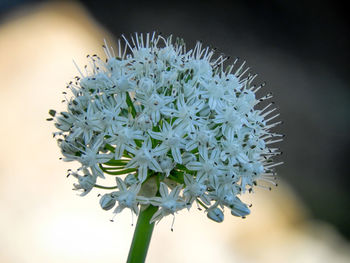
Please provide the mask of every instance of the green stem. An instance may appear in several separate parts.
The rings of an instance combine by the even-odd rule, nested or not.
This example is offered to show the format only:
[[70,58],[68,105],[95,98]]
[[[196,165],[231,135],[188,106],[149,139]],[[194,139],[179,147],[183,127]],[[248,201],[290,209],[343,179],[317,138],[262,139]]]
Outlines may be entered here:
[[153,215],[159,208],[155,206],[149,205],[146,210],[141,211],[138,217],[137,224],[135,229],[133,238],[131,246],[129,252],[127,263],[141,263],[145,262],[145,260],[150,242],[154,226],[154,223],[150,224],[149,222]]
[[131,110],[131,113],[134,118],[136,115],[136,111],[133,103],[129,94],[129,92],[126,92],[126,100],[127,104]]
[[112,175],[121,175],[133,172],[134,172],[138,169],[130,168],[129,169],[125,169],[117,171],[113,171],[113,172],[107,169],[101,169],[106,173]]
[[96,184],[93,186],[100,189],[117,189],[117,186],[104,186]]

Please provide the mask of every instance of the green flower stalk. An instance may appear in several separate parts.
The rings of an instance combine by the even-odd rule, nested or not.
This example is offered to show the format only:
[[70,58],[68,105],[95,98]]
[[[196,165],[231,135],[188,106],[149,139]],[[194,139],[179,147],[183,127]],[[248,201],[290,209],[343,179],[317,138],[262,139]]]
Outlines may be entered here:
[[[230,209],[232,215],[245,218],[250,212],[249,206],[238,197],[247,192],[251,193],[256,186],[267,187],[264,183],[275,185],[275,167],[283,163],[274,161],[274,157],[282,153],[274,145],[282,140],[283,135],[270,131],[282,122],[275,119],[280,115],[268,100],[272,98],[271,93],[257,99],[256,93],[264,85],[256,86],[252,84],[256,75],[250,74],[244,62],[239,65],[237,60],[228,65],[224,56],[215,56],[214,51],[198,42],[193,49],[187,50],[183,40],[149,33],[145,35],[135,35],[130,41],[123,37],[124,45],[119,41],[117,55],[107,44],[103,46],[107,57],[105,62],[95,55],[90,57],[90,63],[83,73],[78,67],[79,75],[66,86],[72,95],[65,99],[67,110],[59,113],[53,110],[49,112],[58,131],[54,133],[65,161],[78,161],[82,166],[77,170],[68,173],[78,180],[73,186],[83,197],[94,188],[104,189],[106,193],[99,200],[103,210],[112,210],[117,214],[127,208],[139,216],[129,256],[128,262],[144,262],[155,222],[186,208],[190,209],[194,203],[203,208],[209,219],[221,223],[224,219],[224,208]],[[99,183],[107,176],[115,176],[115,185]]]

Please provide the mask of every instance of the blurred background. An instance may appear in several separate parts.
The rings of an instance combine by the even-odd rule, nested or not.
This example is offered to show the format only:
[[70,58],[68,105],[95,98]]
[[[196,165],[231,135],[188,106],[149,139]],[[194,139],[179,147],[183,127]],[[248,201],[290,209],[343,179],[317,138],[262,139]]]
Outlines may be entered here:
[[350,204],[348,161],[350,150],[349,128],[350,119],[348,75],[349,47],[348,17],[345,8],[336,1],[231,1],[172,1],[168,2],[142,1],[60,1],[0,0],[0,146],[0,263],[83,262],[125,262],[134,229],[131,225],[131,215],[126,211],[116,217],[113,224],[109,220],[113,215],[99,208],[97,195],[101,191],[92,191],[86,198],[81,198],[71,191],[73,180],[65,177],[67,169],[75,164],[59,162],[60,152],[51,134],[55,130],[52,124],[45,121],[49,109],[62,109],[63,88],[77,73],[72,58],[82,67],[86,62],[86,54],[103,54],[102,47],[104,37],[112,44],[123,33],[159,31],[166,36],[170,34],[184,38],[190,48],[199,40],[232,57],[241,57],[259,76],[256,83],[267,82],[264,92],[272,91],[285,124],[278,129],[287,136],[281,146],[285,164],[279,168],[279,187],[270,192],[262,190],[243,198],[253,204],[251,215],[244,220],[227,215],[224,223],[218,224],[208,220],[204,214],[194,209],[180,213],[176,217],[174,233],[170,231],[171,218],[164,219],[156,226],[148,255],[148,262],[333,262],[350,262]]

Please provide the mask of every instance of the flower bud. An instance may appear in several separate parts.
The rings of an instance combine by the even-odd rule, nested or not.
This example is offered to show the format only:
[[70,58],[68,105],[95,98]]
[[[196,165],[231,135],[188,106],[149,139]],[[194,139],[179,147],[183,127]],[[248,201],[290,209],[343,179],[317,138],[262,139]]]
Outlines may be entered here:
[[224,215],[222,211],[217,206],[216,208],[212,208],[208,210],[207,217],[212,220],[219,223],[223,221],[224,219]]
[[162,158],[159,161],[160,166],[163,172],[164,173],[165,173],[167,177],[169,176],[170,172],[175,166],[175,164],[172,159],[166,156]]
[[232,215],[240,217],[244,217],[250,214],[250,210],[247,205],[241,202],[239,203],[235,203],[233,209],[232,207],[231,213]]
[[138,180],[135,175],[136,174],[129,174],[125,177],[124,181],[128,187],[129,186],[136,184],[138,181]]
[[117,81],[118,87],[119,90],[124,92],[128,91],[130,84],[129,86],[129,81],[124,77],[121,78],[121,79]]
[[106,194],[102,196],[100,200],[100,204],[102,208],[102,209],[107,210],[109,210],[113,208],[116,202],[115,198],[111,195],[113,194]]

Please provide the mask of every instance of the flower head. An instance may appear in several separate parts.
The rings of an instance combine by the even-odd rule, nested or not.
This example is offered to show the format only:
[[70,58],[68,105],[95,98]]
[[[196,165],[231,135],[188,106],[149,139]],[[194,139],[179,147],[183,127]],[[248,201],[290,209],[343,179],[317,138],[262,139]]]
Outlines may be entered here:
[[[78,161],[81,165],[77,172],[70,172],[79,182],[73,185],[76,190],[83,190],[82,195],[87,195],[94,187],[117,190],[105,194],[101,197],[100,204],[103,209],[108,210],[116,206],[114,212],[118,213],[127,208],[137,215],[140,210],[140,206],[150,204],[159,208],[152,218],[151,223],[185,208],[190,209],[193,204],[204,207],[208,217],[217,222],[224,221],[223,209],[228,208],[234,216],[244,217],[250,213],[248,206],[238,197],[246,192],[252,192],[254,187],[263,186],[264,181],[276,186],[274,168],[282,162],[274,162],[274,157],[280,154],[279,149],[270,146],[282,140],[282,135],[270,131],[281,122],[274,120],[279,115],[274,113],[273,103],[266,104],[266,100],[271,99],[271,94],[258,98],[255,93],[264,85],[256,87],[252,83],[256,75],[249,74],[245,64],[238,65],[237,60],[226,67],[226,57],[222,56],[215,57],[214,51],[209,48],[203,48],[200,42],[193,49],[187,50],[182,39],[165,38],[154,33],[143,36],[137,34],[129,41],[124,38],[125,48],[119,40],[118,55],[105,44],[106,62],[95,55],[90,57],[91,65],[66,87],[72,92],[72,97],[66,100],[67,110],[59,113],[51,109],[49,113],[55,121],[55,125],[59,131],[55,133],[65,161]],[[116,176],[115,186],[103,186],[97,183],[97,179],[102,180],[107,175]],[[145,194],[151,183],[157,188],[154,192]]]

